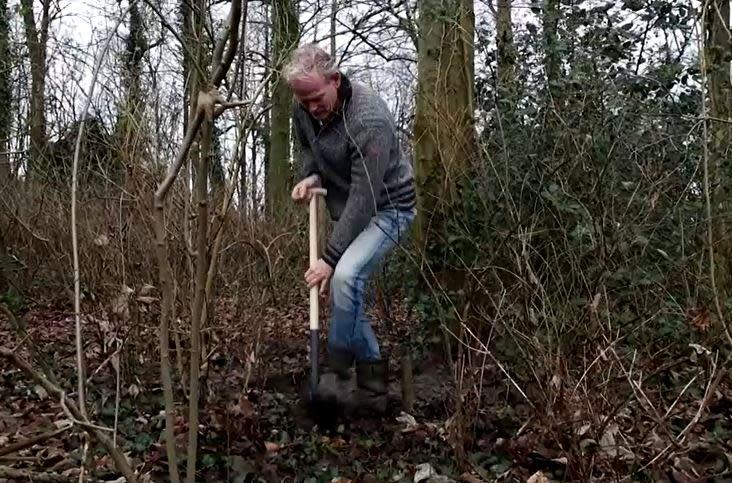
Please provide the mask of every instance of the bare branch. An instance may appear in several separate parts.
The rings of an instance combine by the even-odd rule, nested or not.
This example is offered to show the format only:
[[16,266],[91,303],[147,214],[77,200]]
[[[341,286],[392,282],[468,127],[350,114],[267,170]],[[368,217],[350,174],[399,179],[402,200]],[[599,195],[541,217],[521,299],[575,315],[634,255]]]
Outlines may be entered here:
[[43,442],[49,439],[59,435],[69,430],[73,426],[69,425],[65,425],[65,426],[55,430],[46,432],[29,438],[24,439],[12,444],[0,448],[0,456],[4,456],[13,453],[17,452]]
[[72,470],[65,474],[60,474],[47,472],[41,473],[11,468],[6,466],[0,466],[0,478],[6,479],[6,478],[19,481],[48,482],[47,483],[67,483],[71,477],[76,475],[80,470]]

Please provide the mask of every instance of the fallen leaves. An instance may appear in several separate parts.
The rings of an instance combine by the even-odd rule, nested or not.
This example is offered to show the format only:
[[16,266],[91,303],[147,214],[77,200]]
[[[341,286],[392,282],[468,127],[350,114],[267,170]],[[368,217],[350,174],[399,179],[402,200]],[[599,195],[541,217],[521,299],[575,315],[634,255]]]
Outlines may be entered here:
[[238,400],[237,404],[231,404],[228,409],[229,413],[234,416],[239,416],[245,419],[251,419],[256,415],[256,411],[251,403],[245,395],[241,395]]
[[469,473],[463,473],[460,477],[460,481],[464,483],[482,483],[482,480],[481,480],[477,477]]
[[712,324],[711,319],[711,314],[707,306],[703,306],[701,307],[694,307],[687,310],[687,317],[689,320],[690,324],[701,332],[706,332]]
[[34,385],[33,388],[34,391],[39,398],[40,400],[44,400],[48,398],[48,393],[42,386],[38,385]]
[[526,483],[550,483],[548,478],[540,471],[535,472],[531,477],[530,476]]
[[414,483],[419,483],[437,475],[437,473],[430,463],[423,463],[417,465],[415,469],[415,473],[413,479]]
[[275,454],[280,450],[281,446],[277,443],[269,441],[266,441],[264,444],[266,452],[270,455]]
[[135,398],[141,393],[140,389],[138,385],[133,383],[134,384],[130,384],[127,390],[128,395],[134,399]]
[[[281,481],[287,475],[309,473],[318,481],[342,483],[364,481],[363,472],[379,473],[373,481],[417,481],[424,483],[454,480],[448,469],[454,451],[446,442],[446,421],[453,422],[447,401],[452,397],[449,371],[419,375],[416,394],[431,405],[417,404],[412,412],[391,413],[387,420],[351,422],[340,426],[335,434],[326,437],[309,432],[298,418],[296,386],[304,377],[307,358],[307,312],[305,306],[232,309],[231,305],[217,300],[211,339],[219,341],[213,358],[222,358],[222,364],[212,364],[208,382],[210,393],[201,422],[201,453],[213,461],[203,477],[217,479],[219,471],[229,471],[232,481],[245,481],[243,477],[271,471]],[[588,479],[571,473],[591,454],[595,476],[628,470],[631,456],[642,467],[669,445],[668,436],[629,393],[630,401],[611,416],[599,412],[574,414],[574,409],[593,404],[592,394],[583,395],[570,414],[551,428],[539,417],[516,433],[527,420],[499,395],[479,413],[494,425],[476,428],[471,454],[483,453],[487,458],[473,467],[481,478],[465,472],[458,480],[469,483],[505,479],[535,483]],[[690,434],[685,448],[696,448],[680,456],[668,450],[654,464],[669,476],[673,467],[675,481],[696,481],[698,475],[718,473],[732,466],[723,453],[732,449],[732,425],[724,416],[732,407],[732,393],[724,383]],[[156,471],[165,472],[166,456],[161,437],[163,418],[157,415],[159,390],[154,371],[122,380],[122,405],[127,413],[120,416],[119,445],[140,445],[135,456],[146,472],[152,470],[150,481],[161,481]],[[30,384],[22,385],[12,372],[0,376],[0,390],[9,395],[6,415],[0,407],[0,447],[54,424],[63,425],[53,401]],[[644,379],[655,367],[633,366],[632,378],[645,390],[662,415],[670,407],[667,424],[684,427],[696,413],[703,377],[685,391],[656,394]],[[49,312],[31,314],[33,336],[61,347],[73,348],[73,320],[68,314]],[[65,437],[22,455],[58,473],[76,462],[68,457],[74,441]],[[88,330],[98,330],[109,347],[116,348],[116,338],[124,333],[102,315],[86,318]],[[565,387],[573,387],[571,374],[551,372],[545,379],[546,388],[560,395]],[[144,286],[129,297],[127,309],[135,308],[135,304],[155,306],[155,287]],[[701,368],[690,359],[686,373],[683,366],[675,366],[670,378],[686,384]],[[184,448],[188,429],[185,416],[177,415],[175,431],[180,448]],[[385,336],[384,346],[397,347],[405,329],[397,323]],[[702,343],[689,345],[688,351],[700,361],[712,354]],[[114,394],[113,380],[93,380],[99,394]],[[125,370],[125,351],[108,364]],[[556,434],[574,443],[575,447],[557,448]],[[505,382],[500,375],[483,389],[489,392]],[[111,352],[99,353],[100,344],[90,344],[90,353],[105,357]],[[603,397],[624,396],[608,385]],[[57,358],[60,366],[66,368],[63,356],[73,359],[72,349]],[[695,316],[701,329],[707,322],[702,311]],[[99,469],[109,471],[107,460],[101,459]],[[31,418],[45,413],[43,425]],[[721,454],[709,456],[716,446]],[[125,313],[124,303],[116,307]]]
[[110,307],[112,314],[124,321],[129,320],[130,314],[130,308],[129,304],[131,296],[135,291],[127,285],[122,285],[118,294],[116,297],[111,303]]
[[402,429],[402,433],[412,432],[419,428],[419,425],[414,417],[411,415],[402,411],[396,419],[397,421],[406,425],[406,427]]
[[622,458],[630,461],[634,459],[635,457],[633,453],[625,447],[618,444],[617,440],[620,435],[620,429],[617,423],[610,423],[607,427],[600,439],[599,444],[602,451],[611,458]]

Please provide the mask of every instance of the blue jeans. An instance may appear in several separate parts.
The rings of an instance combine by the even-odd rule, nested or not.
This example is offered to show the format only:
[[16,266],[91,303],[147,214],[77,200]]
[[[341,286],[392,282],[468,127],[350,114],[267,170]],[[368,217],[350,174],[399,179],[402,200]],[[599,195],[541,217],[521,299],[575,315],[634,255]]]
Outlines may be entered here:
[[398,211],[394,209],[387,209],[378,212],[363,231],[354,240],[343,254],[336,266],[331,281],[331,301],[332,307],[328,338],[328,350],[331,356],[335,354],[357,361],[371,361],[380,359],[379,345],[373,330],[364,310],[364,295],[366,285],[370,277],[386,254],[397,244],[402,244],[407,237],[409,229],[415,217],[415,210],[407,211]]

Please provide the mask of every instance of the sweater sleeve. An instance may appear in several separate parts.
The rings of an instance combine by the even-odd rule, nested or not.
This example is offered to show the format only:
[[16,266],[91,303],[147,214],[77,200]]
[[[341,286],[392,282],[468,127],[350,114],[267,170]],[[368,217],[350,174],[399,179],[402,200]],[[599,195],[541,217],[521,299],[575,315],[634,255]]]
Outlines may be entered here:
[[389,148],[392,144],[393,130],[388,120],[376,117],[363,120],[355,131],[350,132],[354,146],[353,154],[351,158],[351,183],[347,201],[340,217],[334,227],[323,253],[323,260],[334,268],[349,245],[364,229],[376,212],[376,200],[379,194],[384,188],[384,177],[389,157]]
[[303,122],[307,122],[302,116],[297,105],[294,105],[292,117],[295,134],[295,145],[298,159],[300,163],[299,181],[313,174],[320,174],[314,154],[311,146],[303,127]]

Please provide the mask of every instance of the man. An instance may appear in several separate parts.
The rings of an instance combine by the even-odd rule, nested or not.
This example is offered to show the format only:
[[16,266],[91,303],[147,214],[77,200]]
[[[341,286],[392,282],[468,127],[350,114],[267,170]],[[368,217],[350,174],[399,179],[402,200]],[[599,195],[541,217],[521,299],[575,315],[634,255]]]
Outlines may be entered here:
[[283,72],[296,100],[293,116],[294,127],[300,147],[302,169],[301,178],[292,191],[292,198],[297,202],[309,202],[311,187],[327,188],[326,205],[335,225],[325,246],[322,258],[305,272],[305,280],[310,287],[318,285],[323,293],[329,282],[332,308],[328,334],[328,364],[342,381],[350,378],[350,368],[355,362],[357,386],[371,395],[384,395],[387,389],[387,362],[380,352],[379,344],[364,311],[364,289],[376,266],[392,248],[403,240],[415,216],[416,198],[412,165],[401,154],[394,120],[384,100],[364,84],[351,81],[338,70],[330,56],[316,45],[308,44],[297,49]]

